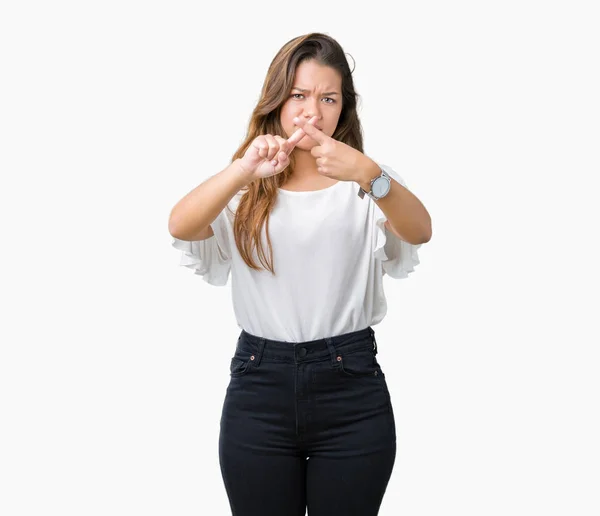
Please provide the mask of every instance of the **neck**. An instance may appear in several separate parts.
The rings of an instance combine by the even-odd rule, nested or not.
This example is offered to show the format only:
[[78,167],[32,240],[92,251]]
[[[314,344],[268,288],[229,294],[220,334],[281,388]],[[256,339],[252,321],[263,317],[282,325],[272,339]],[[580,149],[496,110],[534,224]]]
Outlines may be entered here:
[[309,151],[296,148],[295,151],[295,157],[296,165],[293,174],[294,178],[298,180],[307,179],[314,179],[323,177],[317,170],[316,160]]

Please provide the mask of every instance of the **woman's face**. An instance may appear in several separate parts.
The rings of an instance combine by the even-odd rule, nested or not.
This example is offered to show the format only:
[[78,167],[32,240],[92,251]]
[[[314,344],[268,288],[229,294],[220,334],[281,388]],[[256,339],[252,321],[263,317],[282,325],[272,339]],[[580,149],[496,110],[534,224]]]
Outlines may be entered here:
[[[281,108],[280,121],[286,133],[288,138],[299,128],[293,122],[293,117],[299,117],[308,120],[314,116],[318,117],[315,124],[321,131],[331,137],[335,131],[342,110],[341,77],[335,69],[318,64],[314,59],[300,63],[296,70],[293,86],[288,98]],[[319,144],[307,135],[295,147],[304,150],[308,150]]]

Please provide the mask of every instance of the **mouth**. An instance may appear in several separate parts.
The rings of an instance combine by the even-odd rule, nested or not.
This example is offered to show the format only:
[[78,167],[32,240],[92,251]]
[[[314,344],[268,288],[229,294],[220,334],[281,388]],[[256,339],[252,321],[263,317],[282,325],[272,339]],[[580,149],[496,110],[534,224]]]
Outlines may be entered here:
[[302,139],[306,138],[311,140],[316,141],[312,138],[307,134],[305,134]]
[[[321,131],[323,131],[323,130],[322,126],[318,125],[314,125],[314,127]],[[296,125],[295,127],[297,127]]]

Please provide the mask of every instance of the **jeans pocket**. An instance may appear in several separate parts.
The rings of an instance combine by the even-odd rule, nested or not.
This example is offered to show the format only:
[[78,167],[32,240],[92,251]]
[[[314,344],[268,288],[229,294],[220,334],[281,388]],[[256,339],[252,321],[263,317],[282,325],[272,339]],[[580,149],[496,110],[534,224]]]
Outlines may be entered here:
[[343,375],[351,377],[376,376],[380,375],[383,377],[383,373],[372,350],[359,350],[348,354],[342,353],[339,354],[340,359],[338,360],[340,369]]
[[237,350],[235,354],[232,358],[230,364],[230,377],[237,377],[242,376],[246,374],[251,370],[254,365],[255,355],[249,352]]

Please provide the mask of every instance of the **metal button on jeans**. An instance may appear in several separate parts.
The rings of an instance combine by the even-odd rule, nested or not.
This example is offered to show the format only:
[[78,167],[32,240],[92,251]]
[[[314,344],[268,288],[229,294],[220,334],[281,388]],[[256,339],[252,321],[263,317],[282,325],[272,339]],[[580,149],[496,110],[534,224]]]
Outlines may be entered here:
[[300,348],[299,351],[299,356],[302,357],[306,356],[307,352],[306,348]]

